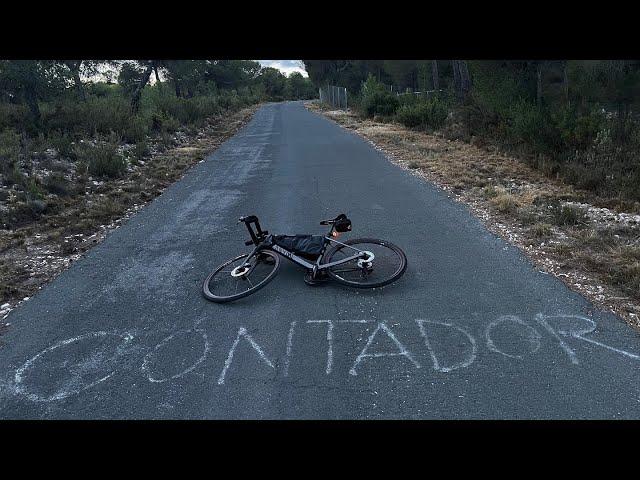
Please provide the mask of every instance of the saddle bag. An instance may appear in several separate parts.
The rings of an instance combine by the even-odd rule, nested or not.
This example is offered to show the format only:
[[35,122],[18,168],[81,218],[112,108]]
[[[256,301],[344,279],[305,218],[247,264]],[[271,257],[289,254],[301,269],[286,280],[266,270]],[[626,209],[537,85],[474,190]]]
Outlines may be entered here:
[[351,231],[351,221],[345,214],[341,214],[335,219],[334,223],[334,227],[337,232],[346,232]]
[[274,235],[274,243],[279,246],[291,252],[308,260],[316,260],[322,252],[325,240],[323,236],[315,235]]

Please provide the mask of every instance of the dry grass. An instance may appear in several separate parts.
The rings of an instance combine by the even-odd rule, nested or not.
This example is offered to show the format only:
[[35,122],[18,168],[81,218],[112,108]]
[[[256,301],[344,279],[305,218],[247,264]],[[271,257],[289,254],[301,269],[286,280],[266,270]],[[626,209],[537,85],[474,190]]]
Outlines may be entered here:
[[502,153],[492,145],[483,146],[446,139],[442,135],[412,131],[398,124],[362,119],[347,111],[321,111],[311,103],[308,107],[363,136],[388,155],[392,161],[441,187],[479,216],[490,230],[517,246],[543,270],[555,275],[571,288],[583,294],[599,306],[613,310],[620,315],[631,325],[640,329],[640,224],[612,227],[599,218],[590,218],[586,209],[565,202],[578,202],[598,207],[616,208],[620,213],[621,203],[595,197],[592,193],[580,190],[532,168],[523,161]]
[[502,213],[509,213],[514,214],[518,211],[519,203],[518,199],[516,196],[509,193],[498,193],[490,199],[489,203],[498,211]]
[[536,223],[528,230],[533,237],[538,239],[539,238],[549,238],[552,234],[552,226],[547,223]]

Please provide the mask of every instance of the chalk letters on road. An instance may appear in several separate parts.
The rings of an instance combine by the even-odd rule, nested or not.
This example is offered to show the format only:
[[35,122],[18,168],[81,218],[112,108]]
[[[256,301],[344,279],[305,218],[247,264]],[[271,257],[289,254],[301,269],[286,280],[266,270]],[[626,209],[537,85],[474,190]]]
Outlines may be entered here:
[[[352,377],[359,377],[358,372],[366,363],[368,368],[386,368],[377,360],[384,357],[397,359],[413,371],[421,369],[421,362],[430,360],[434,372],[450,374],[469,367],[478,361],[481,346],[486,347],[484,353],[522,362],[532,355],[563,355],[570,365],[580,365],[580,345],[591,345],[632,361],[640,361],[640,355],[607,344],[593,338],[597,328],[596,322],[583,316],[564,314],[547,315],[540,313],[528,322],[516,315],[503,315],[473,329],[481,331],[482,342],[478,343],[469,326],[463,327],[452,322],[419,318],[413,324],[415,341],[406,344],[398,338],[407,339],[411,323],[406,323],[401,331],[383,321],[365,320],[308,320],[304,322],[291,322],[286,330],[286,340],[277,345],[261,343],[266,339],[255,338],[245,326],[239,327],[224,359],[211,359],[212,337],[223,343],[226,339],[206,333],[202,321],[198,321],[192,328],[172,333],[157,344],[145,347],[131,348],[135,336],[129,332],[92,332],[73,338],[57,342],[34,355],[18,368],[4,388],[9,393],[34,402],[60,401],[98,386],[124,371],[122,357],[143,351],[139,370],[149,382],[156,384],[170,383],[197,372],[206,377],[207,372],[218,371],[216,385],[223,386],[230,381],[245,381],[240,363],[249,362],[271,369],[276,376],[289,377],[295,367],[294,345],[297,339],[305,334],[305,329],[326,325],[326,343],[318,346],[318,359],[322,359],[325,375],[348,373]],[[353,331],[343,328],[348,324],[365,328],[368,333],[366,341],[357,348],[358,355],[343,358],[356,353],[344,352],[336,358],[336,337],[353,340]],[[166,352],[181,352],[185,343],[192,355],[175,359]],[[239,357],[237,351],[242,342],[245,353]],[[36,380],[45,378],[49,383],[45,385]],[[379,346],[383,341],[390,345],[383,349]],[[75,352],[79,349],[84,353],[79,357]],[[280,354],[283,361],[274,362]]]

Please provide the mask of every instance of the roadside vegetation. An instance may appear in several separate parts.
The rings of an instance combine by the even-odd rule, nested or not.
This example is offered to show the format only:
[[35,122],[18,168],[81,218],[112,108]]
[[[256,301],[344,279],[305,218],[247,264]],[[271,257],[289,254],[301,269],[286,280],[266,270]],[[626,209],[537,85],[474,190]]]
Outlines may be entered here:
[[640,102],[640,61],[484,61],[440,60],[408,61],[304,61],[310,77],[317,85],[331,84],[346,87],[349,92],[349,106],[362,117],[385,121],[395,121],[413,129],[430,132],[439,131],[448,138],[481,144],[490,144],[514,155],[545,174],[594,193],[614,208],[640,210],[640,118],[637,113]]
[[316,91],[309,80],[296,73],[287,77],[274,68],[263,68],[255,61],[111,61],[80,60],[66,61],[0,61],[0,315],[4,315],[13,303],[33,293],[40,285],[101,238],[106,227],[160,193],[165,187],[236,131],[262,102],[313,98]]
[[[438,61],[440,90],[423,95],[392,93],[384,81],[391,83],[395,76],[374,70],[363,72],[360,87],[351,93],[349,113],[327,105],[319,107],[327,116],[371,140],[402,166],[444,188],[453,197],[469,206],[488,228],[522,249],[542,270],[551,273],[602,307],[613,309],[635,327],[640,328],[640,128],[636,115],[640,65],[632,62],[465,62],[467,71],[466,90],[461,91],[463,81],[447,75],[457,62]],[[422,62],[428,89],[433,90],[432,61]],[[306,68],[315,82],[314,68]],[[402,62],[408,72],[412,62]],[[338,76],[329,83],[340,85]],[[381,62],[381,67],[398,62]]]

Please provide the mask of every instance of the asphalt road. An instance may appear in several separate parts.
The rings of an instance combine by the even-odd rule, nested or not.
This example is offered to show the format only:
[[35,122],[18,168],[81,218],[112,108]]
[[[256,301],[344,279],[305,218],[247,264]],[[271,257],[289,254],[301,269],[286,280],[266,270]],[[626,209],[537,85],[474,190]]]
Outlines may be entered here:
[[[640,338],[617,317],[600,311],[554,278],[539,272],[514,248],[488,232],[464,207],[450,200],[443,192],[393,165],[365,141],[295,103],[265,105],[245,128],[41,291],[10,314],[0,353],[0,418],[359,418],[640,418]],[[318,221],[345,212],[353,220],[353,236],[373,236],[394,242],[405,250],[410,265],[402,280],[381,290],[357,291],[335,285],[305,286],[302,269],[284,259],[277,278],[258,293],[232,304],[209,303],[201,296],[201,283],[213,267],[245,250],[246,230],[235,222],[241,215],[258,214],[263,226],[273,233],[323,233]]]

